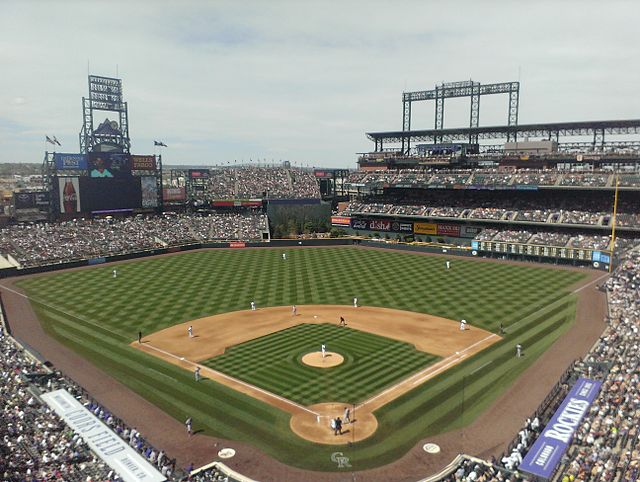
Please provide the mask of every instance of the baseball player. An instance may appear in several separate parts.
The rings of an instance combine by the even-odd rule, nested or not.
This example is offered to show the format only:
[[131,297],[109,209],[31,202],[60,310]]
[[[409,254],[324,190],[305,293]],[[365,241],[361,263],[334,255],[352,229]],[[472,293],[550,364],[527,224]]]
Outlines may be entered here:
[[251,309],[252,311],[256,311],[256,305],[255,301],[251,301],[250,303]]
[[114,269],[112,271],[112,276],[113,278],[117,278],[117,271],[118,270]]
[[446,269],[449,270],[450,268],[450,262],[448,259],[445,264],[446,264]]
[[321,350],[323,360],[324,359],[326,355],[326,347],[324,343],[321,346]]
[[343,419],[344,423],[351,423],[350,416],[350,411],[349,407],[345,407],[344,410],[343,415]]
[[286,253],[282,253],[282,259],[285,260],[287,259]]
[[358,299],[359,298],[355,297],[353,299],[353,307],[356,308],[358,307]]
[[292,308],[292,316],[294,316],[294,318],[297,314],[297,309],[296,305],[293,305]]
[[344,316],[343,318],[341,315],[340,320],[339,326],[346,326],[346,322]]
[[195,369],[194,373],[194,377],[196,382],[199,382],[200,378],[200,367],[197,366]]
[[464,331],[466,328],[467,321],[463,319],[460,322],[460,331]]
[[188,435],[191,436],[193,432],[192,431],[192,418],[190,417],[188,417],[185,422],[185,425]]
[[140,330],[138,333],[138,342],[140,345],[142,337],[142,333]]
[[193,338],[193,329],[192,325],[189,325],[188,330],[188,336],[191,338]]
[[522,346],[521,344],[517,344],[516,347],[516,357],[518,357],[518,358],[522,356]]

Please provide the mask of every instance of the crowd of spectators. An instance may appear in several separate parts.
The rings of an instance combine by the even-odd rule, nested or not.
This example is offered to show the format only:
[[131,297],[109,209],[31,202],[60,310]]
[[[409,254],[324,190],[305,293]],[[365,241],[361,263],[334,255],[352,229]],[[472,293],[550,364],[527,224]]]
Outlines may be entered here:
[[[448,192],[428,193],[421,199],[404,198],[393,195],[388,195],[368,200],[351,201],[339,215],[363,214],[372,213],[380,214],[463,218],[468,219],[498,220],[556,224],[576,224],[594,226],[612,226],[613,220],[611,213],[603,210],[602,199],[578,198],[569,197],[562,199],[552,196],[534,199],[503,196],[488,197],[484,192],[467,192],[462,195],[458,192]],[[621,227],[640,227],[640,205],[635,198],[619,202],[616,224]]]
[[57,263],[74,260],[94,258],[158,248],[219,240],[260,240],[267,227],[266,216],[258,214],[231,214],[194,215],[178,214],[145,217],[139,216],[120,219],[96,219],[92,220],[80,219],[59,223],[23,224],[9,226],[0,230],[0,255],[13,257],[22,267],[26,267]]
[[44,366],[14,341],[4,329],[0,320],[0,426],[0,478],[7,481],[38,480],[87,482],[96,481],[120,481],[120,477],[93,452],[80,436],[71,429],[40,397],[41,393],[63,388],[69,392],[140,454],[169,480],[179,480],[183,473],[176,471],[175,462],[162,451],[151,446],[135,428],[130,428],[103,407],[91,399],[82,389],[66,378]]
[[219,199],[259,199],[263,198],[276,199],[320,198],[319,184],[311,171],[301,169],[280,167],[265,167],[248,166],[244,167],[231,167],[210,169],[204,192],[197,196],[209,201]]
[[[400,170],[358,171],[350,174],[346,183],[372,186],[384,184],[389,185],[434,186],[443,185],[496,186],[553,186],[576,187],[603,187],[615,185],[615,174],[609,171],[572,172],[568,171],[548,169],[544,170],[522,169],[508,171],[495,169],[463,169],[453,170],[439,169],[404,169]],[[620,178],[620,186],[627,187],[640,187],[640,176],[636,174],[622,174]]]

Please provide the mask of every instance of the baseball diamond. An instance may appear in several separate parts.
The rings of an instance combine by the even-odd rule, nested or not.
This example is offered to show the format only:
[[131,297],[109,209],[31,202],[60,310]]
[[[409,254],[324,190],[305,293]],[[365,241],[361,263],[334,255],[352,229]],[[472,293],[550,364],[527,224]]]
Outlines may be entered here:
[[[340,303],[349,328],[339,327],[336,311],[329,331],[361,330],[348,322],[353,314],[368,307],[388,308],[456,320],[465,318],[471,327],[497,333],[500,322],[508,328],[504,339],[432,377],[395,399],[374,409],[378,427],[372,435],[351,448],[351,462],[359,470],[385,464],[398,458],[423,437],[465,425],[473,420],[566,329],[574,319],[576,298],[568,289],[585,279],[585,274],[576,271],[459,260],[455,270],[444,271],[441,258],[354,247],[331,248],[287,250],[287,263],[282,263],[281,250],[275,249],[201,251],[120,264],[117,279],[111,278],[111,267],[98,267],[32,277],[15,283],[27,292],[47,332],[180,421],[191,415],[204,433],[250,443],[287,464],[317,470],[334,471],[327,448],[299,437],[290,427],[290,413],[210,378],[195,382],[191,365],[169,364],[160,358],[130,347],[136,344],[138,330],[143,332],[142,345],[162,329],[180,329],[183,347],[200,341],[199,318],[233,312],[249,312],[249,301],[256,300],[258,318],[268,306],[280,306],[290,321],[292,304],[298,305],[301,316],[306,305]],[[363,399],[372,387],[364,386],[341,392],[345,399],[324,399],[325,403]],[[225,359],[222,349],[207,356],[213,366],[234,365],[235,347]],[[305,401],[322,400],[322,396],[281,387],[282,392]],[[516,360],[512,353],[515,338],[526,347],[526,357]],[[244,324],[230,321],[227,328],[248,337]],[[189,338],[183,324],[194,326],[194,338]],[[318,350],[321,339],[310,341],[309,350]],[[349,307],[355,295],[363,308]],[[426,365],[428,355],[414,355]],[[420,367],[418,362],[407,373]],[[473,372],[488,363],[488,368]]]

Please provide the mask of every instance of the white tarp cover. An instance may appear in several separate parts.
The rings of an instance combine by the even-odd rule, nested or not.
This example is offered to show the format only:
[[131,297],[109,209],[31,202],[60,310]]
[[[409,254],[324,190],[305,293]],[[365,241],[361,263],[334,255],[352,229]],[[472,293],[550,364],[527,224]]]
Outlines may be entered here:
[[164,476],[107,426],[72,396],[68,391],[62,389],[43,394],[41,398],[75,431],[80,434],[89,447],[126,482],[161,482],[167,480]]

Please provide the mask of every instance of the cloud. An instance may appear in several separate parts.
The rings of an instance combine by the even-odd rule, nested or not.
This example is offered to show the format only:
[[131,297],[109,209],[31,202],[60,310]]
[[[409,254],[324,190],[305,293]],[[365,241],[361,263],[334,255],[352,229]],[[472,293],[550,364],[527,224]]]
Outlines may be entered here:
[[[476,2],[462,0],[453,4],[446,2],[337,1],[313,2],[276,1],[232,2],[110,2],[110,9],[96,2],[61,2],[3,1],[0,19],[0,104],[5,121],[23,128],[3,132],[0,162],[23,161],[41,162],[42,150],[41,133],[55,134],[67,148],[77,145],[82,120],[81,97],[87,95],[87,70],[96,75],[121,76],[129,109],[131,142],[136,153],[152,152],[152,139],[161,138],[172,146],[164,151],[165,163],[211,163],[244,158],[275,157],[327,166],[355,166],[356,153],[373,149],[364,132],[401,129],[401,91],[431,89],[436,83],[473,78],[484,83],[515,80],[522,77],[520,123],[637,117],[640,104],[635,91],[640,77],[635,19],[639,18],[640,8],[636,2],[612,1],[604,8],[596,1]],[[504,123],[507,99],[482,99],[480,125]],[[467,103],[454,101],[447,105],[446,127],[468,124]],[[432,106],[416,105],[415,128],[433,127]]]

